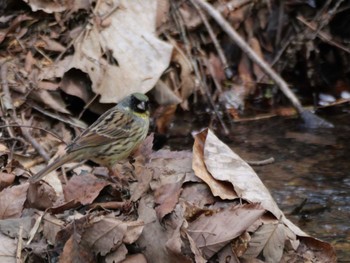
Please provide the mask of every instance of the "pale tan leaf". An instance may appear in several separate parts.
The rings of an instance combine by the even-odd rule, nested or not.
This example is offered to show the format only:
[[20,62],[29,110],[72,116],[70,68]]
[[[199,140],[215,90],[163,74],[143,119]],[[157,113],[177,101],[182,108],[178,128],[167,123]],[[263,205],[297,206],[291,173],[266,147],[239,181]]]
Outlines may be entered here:
[[267,188],[264,185],[260,179],[251,167],[235,153],[225,144],[216,137],[212,131],[209,130],[205,141],[204,152],[204,161],[207,168],[211,175],[217,180],[230,183],[239,197],[244,199],[251,203],[261,203],[264,209],[266,209],[276,216],[276,218],[280,218],[282,214]]
[[265,213],[265,210],[256,204],[249,204],[249,205],[230,207],[222,210],[209,216],[204,214],[194,221],[189,224],[188,231],[205,258],[208,259],[215,254],[221,249],[235,238],[242,234],[246,229]]
[[192,167],[194,171],[196,176],[203,180],[210,188],[213,195],[218,196],[222,199],[227,199],[231,200],[238,197],[234,190],[232,186],[224,183],[215,179],[208,171],[206,166],[205,166],[203,153],[205,140],[207,131],[203,131],[195,136],[195,142],[193,148],[193,154]]
[[[126,96],[133,92],[140,92],[145,93],[151,89],[156,83],[163,72],[168,67],[172,51],[172,46],[156,37],[155,30],[157,7],[157,0],[145,1],[131,1],[123,0],[121,1],[101,2],[96,8],[95,13],[100,17],[108,16],[109,25],[103,27],[98,23],[93,23],[91,27],[86,27],[84,33],[79,35],[74,43],[75,53],[68,63],[69,67],[63,68],[61,64],[59,69],[53,64],[53,72],[43,72],[38,79],[47,79],[50,77],[62,77],[64,72],[72,68],[77,68],[88,74],[92,82],[92,88],[95,93],[101,95],[100,101],[104,103],[116,103]],[[105,57],[110,57],[109,61]]]
[[126,255],[128,254],[128,251],[124,244],[123,244],[120,246],[114,251],[106,255],[105,262],[108,263],[117,263],[124,262],[124,259],[126,259]]
[[12,263],[16,263],[17,262],[16,257],[16,252],[17,244],[16,240],[8,237],[0,233],[0,262]]
[[276,220],[276,223],[271,223],[263,224],[257,231],[253,233],[247,250],[243,256],[245,258],[256,258],[263,251],[264,258],[269,262],[279,262],[282,256],[286,237],[285,228],[287,228]]
[[0,192],[0,219],[15,218],[20,217],[23,209],[24,204],[25,200],[26,202],[27,192],[29,186],[28,182],[20,185],[11,187],[5,189]]

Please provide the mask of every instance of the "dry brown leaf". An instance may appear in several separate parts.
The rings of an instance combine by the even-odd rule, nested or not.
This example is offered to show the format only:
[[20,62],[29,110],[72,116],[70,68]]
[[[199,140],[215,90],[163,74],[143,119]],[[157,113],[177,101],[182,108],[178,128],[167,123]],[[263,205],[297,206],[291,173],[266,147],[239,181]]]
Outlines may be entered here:
[[133,221],[123,222],[125,223],[127,227],[127,231],[123,239],[123,242],[126,244],[131,244],[135,242],[139,237],[141,234],[144,227],[144,222],[140,220],[135,220],[137,221]]
[[69,114],[70,112],[66,109],[66,105],[59,95],[54,93],[50,93],[47,91],[42,89],[40,90],[35,90],[30,93],[30,97],[37,101],[38,101],[43,104],[44,104],[52,109],[57,111],[63,113]]
[[207,131],[203,131],[195,136],[195,142],[193,148],[193,157],[192,166],[196,176],[203,180],[210,188],[214,196],[218,196],[223,200],[227,199],[232,200],[238,197],[234,190],[232,186],[224,183],[213,178],[211,174],[208,171],[205,165],[204,160],[204,145]]
[[65,200],[69,201],[74,200],[84,205],[91,204],[96,198],[105,186],[111,184],[105,180],[99,179],[90,173],[83,173],[85,174],[75,175],[69,180],[67,184],[64,188],[64,192]]
[[89,224],[87,228],[85,228],[83,234],[82,232],[81,244],[90,249],[96,254],[100,254],[103,256],[119,247],[122,243],[122,241],[127,230],[127,225],[122,221],[115,218],[105,217],[103,218],[94,218]]
[[0,191],[5,188],[13,184],[14,181],[16,176],[12,173],[8,173],[0,172]]
[[[64,72],[72,68],[77,68],[88,74],[92,82],[92,88],[95,93],[101,95],[100,101],[104,103],[116,103],[126,96],[133,92],[140,92],[145,93],[153,87],[163,72],[168,66],[170,59],[172,50],[172,46],[158,39],[155,34],[155,27],[157,7],[157,1],[129,1],[124,0],[120,1],[102,2],[96,7],[95,13],[100,17],[108,16],[109,24],[103,28],[98,22],[92,23],[92,27],[86,27],[84,33],[79,35],[74,44],[75,52],[68,62],[68,66],[56,65],[42,73],[38,79],[48,79],[56,77],[62,77]],[[111,57],[114,62],[111,63],[105,59],[105,55]]]
[[59,262],[62,263],[95,263],[96,259],[91,250],[80,245],[79,242],[75,236],[76,235],[72,235],[65,244],[63,250],[62,254],[60,255]]
[[205,258],[208,259],[215,254],[235,238],[239,236],[252,224],[266,212],[259,204],[251,204],[227,208],[208,216],[204,214],[194,221],[189,223],[188,232],[193,239]]
[[261,203],[263,208],[271,212],[277,218],[281,218],[282,213],[275,202],[270,193],[251,167],[235,153],[225,144],[216,137],[211,130],[208,130],[204,147],[204,160],[206,167],[214,179],[224,182],[228,182],[232,184],[232,186],[239,197],[242,198],[251,203]]
[[48,240],[50,244],[56,244],[56,240],[58,232],[62,230],[65,225],[65,222],[52,215],[48,214],[45,214],[43,218],[44,225],[43,228],[43,233],[44,237]]
[[20,227],[22,227],[22,238],[28,239],[27,238],[29,237],[29,233],[32,227],[33,218],[36,218],[32,215],[29,216],[24,216],[20,218],[19,218],[0,220],[0,232],[7,236],[11,237],[12,238],[18,238],[18,235]]
[[193,183],[191,184],[186,184],[183,186],[183,190],[181,193],[181,197],[184,201],[185,200],[191,204],[201,208],[203,208],[208,205],[210,205],[214,203],[215,199],[211,193],[210,189],[207,184],[199,183]]
[[166,81],[160,80],[156,83],[155,87],[152,92],[153,95],[158,104],[159,104],[163,106],[170,105],[174,105],[178,104],[182,102],[182,99],[171,89],[171,85],[169,83],[169,79],[166,79]]
[[66,93],[70,95],[75,96],[81,99],[86,103],[88,103],[93,96],[93,94],[90,89],[90,87],[91,83],[89,83],[86,76],[87,75],[82,72],[74,69],[67,72],[64,75],[60,83],[60,88]]
[[19,217],[21,216],[24,204],[26,200],[27,195],[27,191],[29,186],[28,182],[23,184],[11,187],[5,189],[0,192],[0,219],[14,218]]
[[233,250],[230,243],[223,248],[223,249],[218,252],[218,262],[229,263],[241,263],[241,262],[238,258],[236,254],[234,254]]
[[30,184],[28,191],[27,199],[28,205],[29,207],[36,208],[40,210],[44,210],[53,206],[54,203],[57,199],[56,193],[54,189],[48,184],[42,183],[44,184]]
[[170,4],[168,0],[157,0],[157,7],[156,24],[156,28],[158,28],[162,25],[166,23],[169,19],[169,14]]
[[67,49],[64,46],[55,40],[44,35],[40,35],[41,39],[45,42],[46,45],[43,46],[44,49],[50,51],[59,52],[63,52]]
[[142,231],[143,225],[142,221],[126,221],[124,222],[116,218],[110,217],[99,217],[92,220],[84,230],[81,240],[81,244],[91,249],[96,254],[100,254],[103,256],[119,247],[123,242],[131,242],[137,240]]
[[183,181],[185,177],[183,175],[182,179],[175,183],[162,185],[157,189],[156,190],[154,194],[155,198],[155,202],[157,205],[155,209],[157,214],[157,216],[160,221],[168,214],[172,212],[178,202],[179,197],[181,193]]
[[19,262],[16,259],[17,240],[16,242],[16,240],[8,237],[0,233],[0,262],[13,263]]
[[264,224],[256,231],[252,235],[247,251],[244,253],[243,257],[247,259],[250,258],[257,258],[259,254],[263,251],[264,257],[267,262],[280,262],[282,257],[286,238],[286,232],[285,230],[286,226],[280,223],[276,220],[275,222]]
[[67,7],[65,1],[55,1],[37,0],[22,0],[25,2],[30,6],[33,12],[35,12],[39,10],[41,10],[47,13],[60,12],[61,12],[65,11]]
[[108,263],[119,263],[124,262],[124,258],[125,260],[128,252],[128,251],[125,245],[123,244],[120,246],[114,251],[106,255],[105,262]]
[[139,218],[145,222],[145,226],[143,231],[140,237],[137,242],[140,246],[145,248],[143,252],[147,259],[147,262],[177,262],[181,263],[181,261],[176,261],[176,257],[172,259],[175,261],[171,261],[168,253],[165,247],[165,245],[173,231],[170,227],[165,229],[160,223],[157,218],[156,213],[154,209],[154,203],[153,196],[148,195],[143,197],[142,197],[139,203],[138,210]]

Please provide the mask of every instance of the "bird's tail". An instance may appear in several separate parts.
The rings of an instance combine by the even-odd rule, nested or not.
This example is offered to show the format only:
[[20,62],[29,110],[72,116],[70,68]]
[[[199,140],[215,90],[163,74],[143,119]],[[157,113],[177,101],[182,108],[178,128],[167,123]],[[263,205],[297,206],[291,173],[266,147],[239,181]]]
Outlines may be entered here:
[[75,159],[75,154],[70,153],[63,156],[59,157],[54,161],[37,173],[33,176],[29,178],[29,183],[33,184],[39,181],[45,176],[49,173],[58,168],[64,164],[71,161]]

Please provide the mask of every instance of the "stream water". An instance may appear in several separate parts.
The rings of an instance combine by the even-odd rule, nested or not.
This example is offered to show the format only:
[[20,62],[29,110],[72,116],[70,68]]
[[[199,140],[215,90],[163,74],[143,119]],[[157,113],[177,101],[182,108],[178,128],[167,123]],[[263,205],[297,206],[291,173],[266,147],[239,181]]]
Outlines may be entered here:
[[[275,162],[268,165],[253,167],[263,182],[267,186],[280,208],[287,216],[291,220],[304,231],[314,237],[331,243],[336,249],[339,262],[350,262],[350,129],[350,113],[344,113],[326,118],[335,125],[335,129],[327,129],[309,130],[301,128],[300,123],[297,119],[290,119],[274,118],[242,123],[234,123],[230,125],[230,132],[228,136],[220,133],[220,128],[214,129],[215,133],[237,153],[244,159],[256,161],[274,157]],[[169,143],[173,149],[179,149],[180,145],[192,145],[192,138],[188,135],[193,126],[193,119],[181,116],[181,119],[175,121],[174,126],[181,130],[181,136],[170,136]]]

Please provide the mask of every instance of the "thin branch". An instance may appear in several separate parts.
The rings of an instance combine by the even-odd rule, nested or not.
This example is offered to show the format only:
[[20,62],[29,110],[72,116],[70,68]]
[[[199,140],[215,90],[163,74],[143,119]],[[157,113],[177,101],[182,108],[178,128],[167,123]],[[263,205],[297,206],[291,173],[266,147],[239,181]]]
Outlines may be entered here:
[[[65,144],[67,144],[60,136],[55,133],[40,127],[33,126],[29,125],[13,124],[8,124],[4,125],[0,125],[0,128],[15,127],[25,128],[36,129],[43,131],[51,135],[57,139],[61,142]],[[18,140],[20,139],[15,137],[12,139],[16,139]]]
[[207,18],[203,12],[193,0],[191,0],[191,1],[199,14],[205,26],[206,27],[210,37],[211,38],[216,49],[219,57],[224,67],[224,69],[227,69],[228,67],[228,63],[226,57],[214,32],[212,28],[207,19]]
[[333,125],[327,122],[321,118],[314,115],[303,108],[300,102],[293,92],[289,89],[288,85],[263,59],[258,56],[255,52],[222,16],[222,15],[209,4],[203,0],[193,0],[211,16],[222,28],[228,35],[247,55],[252,61],[262,68],[262,69],[276,84],[281,90],[284,94],[291,102],[298,112],[304,121],[307,127],[313,128],[322,127],[333,127]]

